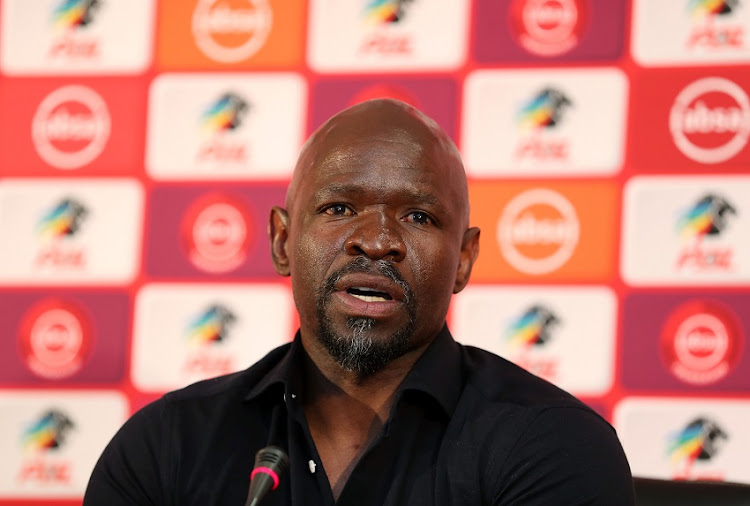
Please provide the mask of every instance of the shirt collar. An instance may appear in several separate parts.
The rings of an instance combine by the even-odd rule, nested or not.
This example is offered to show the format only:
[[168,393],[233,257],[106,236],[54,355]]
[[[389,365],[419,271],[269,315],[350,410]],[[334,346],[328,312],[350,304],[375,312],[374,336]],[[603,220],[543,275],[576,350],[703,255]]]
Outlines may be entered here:
[[[406,391],[422,392],[435,399],[448,416],[452,414],[458,401],[462,387],[463,380],[461,370],[459,345],[455,342],[446,325],[444,325],[440,332],[418,360],[399,387],[396,398],[397,404]],[[298,331],[291,345],[278,363],[272,367],[253,386],[245,397],[248,401],[259,398],[272,391],[276,392],[283,391],[285,396],[289,394],[299,385],[304,351]]]

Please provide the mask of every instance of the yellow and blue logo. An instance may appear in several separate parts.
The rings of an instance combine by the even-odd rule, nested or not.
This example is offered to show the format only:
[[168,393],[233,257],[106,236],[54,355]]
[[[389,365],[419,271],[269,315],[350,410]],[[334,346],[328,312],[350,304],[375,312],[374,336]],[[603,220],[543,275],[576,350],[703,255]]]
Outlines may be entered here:
[[60,238],[73,235],[79,230],[82,219],[87,215],[87,210],[82,204],[71,198],[66,198],[61,201],[42,216],[37,225],[39,236],[43,239],[49,239]]
[[380,24],[395,23],[401,20],[405,13],[404,5],[413,0],[367,0],[364,12],[364,15],[368,22],[375,24]]
[[228,336],[229,326],[236,321],[236,317],[230,310],[223,306],[218,304],[214,304],[209,307],[190,322],[186,332],[188,340],[191,345],[200,346],[225,340]]
[[522,104],[517,115],[517,123],[522,131],[535,131],[553,127],[559,124],[562,118],[562,114],[565,107],[573,104],[561,91],[551,88],[545,88],[537,94],[530,100]]
[[66,433],[74,426],[70,418],[62,412],[58,410],[52,409],[41,416],[24,431],[22,438],[24,449],[31,452],[44,451],[58,448],[63,444]]
[[241,97],[234,93],[229,92],[224,94],[208,106],[201,116],[201,126],[204,134],[211,135],[221,132],[237,129],[242,123],[243,118],[249,109],[249,104]]
[[681,236],[684,240],[689,240],[700,239],[707,235],[718,235],[726,226],[727,214],[737,214],[736,209],[724,198],[720,196],[712,194],[708,194],[682,213],[678,220],[678,229]]
[[550,339],[550,333],[551,327],[560,322],[558,317],[548,309],[539,305],[534,305],[525,311],[521,316],[517,318],[507,327],[505,335],[507,343],[511,349],[527,348],[542,345]]
[[53,22],[56,29],[67,30],[75,29],[89,25],[93,20],[95,10],[100,6],[101,0],[62,0],[53,11]]

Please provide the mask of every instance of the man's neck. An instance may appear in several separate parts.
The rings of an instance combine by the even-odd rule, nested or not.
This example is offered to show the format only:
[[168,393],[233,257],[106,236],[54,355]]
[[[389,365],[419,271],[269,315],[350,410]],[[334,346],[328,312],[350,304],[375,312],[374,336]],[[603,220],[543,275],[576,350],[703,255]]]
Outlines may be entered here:
[[307,343],[303,342],[306,352],[305,366],[303,371],[305,388],[302,396],[305,414],[310,430],[336,500],[359,459],[380,433],[390,414],[396,395],[396,390],[428,345],[410,351],[405,355],[394,360],[381,370],[373,374],[365,376],[344,369],[317,343]]

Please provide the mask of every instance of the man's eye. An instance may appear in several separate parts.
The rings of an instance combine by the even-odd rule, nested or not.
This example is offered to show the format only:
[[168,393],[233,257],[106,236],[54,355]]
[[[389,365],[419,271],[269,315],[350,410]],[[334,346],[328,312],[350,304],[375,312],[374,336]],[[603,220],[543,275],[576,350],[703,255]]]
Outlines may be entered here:
[[330,215],[336,215],[340,216],[345,215],[351,215],[352,213],[350,209],[346,205],[342,204],[336,204],[328,206],[325,210],[325,212]]
[[427,225],[432,223],[432,219],[427,213],[419,211],[409,213],[407,217],[408,221],[421,225]]

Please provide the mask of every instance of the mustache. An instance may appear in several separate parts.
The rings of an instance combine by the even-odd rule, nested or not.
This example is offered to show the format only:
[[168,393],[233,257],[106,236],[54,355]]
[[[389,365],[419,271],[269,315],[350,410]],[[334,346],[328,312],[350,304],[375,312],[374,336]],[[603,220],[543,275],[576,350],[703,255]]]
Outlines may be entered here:
[[378,260],[372,261],[362,256],[358,256],[348,264],[340,269],[335,271],[326,279],[324,284],[319,288],[319,293],[325,301],[332,295],[341,277],[347,274],[356,273],[378,273],[388,278],[398,285],[403,290],[405,297],[405,303],[410,303],[413,298],[413,290],[400,273],[391,263],[385,260]]

